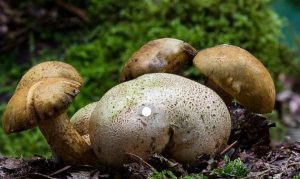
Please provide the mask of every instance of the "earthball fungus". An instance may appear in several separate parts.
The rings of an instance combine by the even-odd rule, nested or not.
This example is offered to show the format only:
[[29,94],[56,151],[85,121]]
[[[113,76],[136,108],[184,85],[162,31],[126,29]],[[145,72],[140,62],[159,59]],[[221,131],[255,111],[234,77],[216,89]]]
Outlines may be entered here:
[[198,83],[183,77],[171,74],[163,73],[153,73],[144,75],[133,80],[117,85],[107,92],[99,101],[91,114],[89,125],[89,133],[92,146],[99,160],[103,164],[114,167],[119,167],[127,161],[125,154],[130,153],[136,154],[147,161],[154,153],[161,153],[182,163],[192,163],[196,161],[199,156],[205,154],[214,156],[225,148],[231,129],[231,122],[229,113],[226,106],[220,97],[212,90]]

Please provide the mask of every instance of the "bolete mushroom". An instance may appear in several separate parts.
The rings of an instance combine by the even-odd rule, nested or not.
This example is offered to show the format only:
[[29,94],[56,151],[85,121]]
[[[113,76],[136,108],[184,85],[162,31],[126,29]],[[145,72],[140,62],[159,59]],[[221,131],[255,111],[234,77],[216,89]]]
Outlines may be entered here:
[[160,72],[169,73],[173,73],[180,69],[183,65],[187,63],[192,61],[197,52],[192,46],[187,43],[177,39],[171,38],[163,38],[161,39],[157,39],[149,42],[144,45],[137,51],[132,55],[125,65],[121,74],[121,80],[122,82],[130,80],[147,73],[155,73]]
[[[271,75],[261,62],[247,51],[236,46],[226,44],[202,50],[196,55],[193,61],[195,66],[214,83],[220,88],[226,93],[233,97],[247,109],[253,112],[260,113],[267,113],[273,110],[275,102],[275,87]],[[224,94],[224,92],[219,92],[219,94]]]
[[[186,42],[184,48],[182,48],[182,41],[175,39],[169,39],[167,38],[150,41],[143,46],[136,52],[132,56],[125,65],[120,78],[124,81],[135,78],[143,74],[149,73],[162,72],[173,73],[179,69],[182,65],[190,60],[193,56],[192,54],[197,54],[193,59],[193,63],[202,73],[208,77],[206,84],[208,86],[219,94],[226,104],[231,103],[233,99],[235,99],[250,111],[258,113],[267,113],[273,110],[275,102],[275,87],[270,74],[263,64],[247,51],[238,47],[231,45],[220,45],[215,47],[202,50],[198,52]],[[179,58],[178,51],[171,53],[173,55],[158,55],[161,54],[165,54],[175,47],[173,46],[175,45],[181,54],[185,54],[185,58]],[[160,60],[159,56],[163,56],[165,60],[161,63],[158,63]],[[178,59],[182,59],[181,63],[177,63]],[[166,43],[167,42],[174,45],[172,46]],[[184,50],[182,49],[191,49],[189,50]]]
[[93,151],[71,124],[65,111],[78,93],[83,81],[81,77],[75,69],[71,66],[62,62],[54,61],[50,61],[39,64],[30,69],[22,78],[19,83],[14,94],[8,103],[3,118],[3,127],[5,133],[12,133],[21,131],[38,126],[44,136],[49,144],[58,156],[62,158],[64,162],[71,164],[94,164],[97,162],[96,157]]
[[231,119],[227,107],[220,97],[212,90],[198,83],[183,77],[171,74],[163,73],[153,73],[144,75],[133,80],[119,84],[111,89],[100,99],[95,108],[91,107],[85,108],[94,109],[90,116],[89,129],[91,144],[98,158],[101,163],[113,167],[118,167],[127,162],[125,154],[130,153],[136,154],[147,161],[154,153],[162,153],[182,163],[194,163],[200,155],[206,154],[214,156],[226,146],[231,129]]

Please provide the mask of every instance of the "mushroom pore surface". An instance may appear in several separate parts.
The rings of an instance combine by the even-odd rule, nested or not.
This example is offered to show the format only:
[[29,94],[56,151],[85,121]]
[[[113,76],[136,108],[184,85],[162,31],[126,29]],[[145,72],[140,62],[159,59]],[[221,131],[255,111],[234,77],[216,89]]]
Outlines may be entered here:
[[136,79],[118,85],[111,89],[101,98],[91,116],[89,129],[91,144],[100,162],[108,166],[119,167],[128,162],[125,153],[133,153],[147,160],[155,153],[162,153],[180,162],[187,163],[192,163],[196,161],[197,157],[203,154],[214,155],[221,151],[226,145],[230,133],[231,125],[230,116],[226,106],[220,97],[212,90],[194,81],[176,75],[164,73],[153,73],[144,75]]
[[244,106],[244,107],[253,112],[262,113],[267,113],[273,111],[275,100],[275,87],[271,75],[261,62],[247,51],[236,46],[226,44],[202,50],[197,54],[193,61],[196,67],[205,75]]

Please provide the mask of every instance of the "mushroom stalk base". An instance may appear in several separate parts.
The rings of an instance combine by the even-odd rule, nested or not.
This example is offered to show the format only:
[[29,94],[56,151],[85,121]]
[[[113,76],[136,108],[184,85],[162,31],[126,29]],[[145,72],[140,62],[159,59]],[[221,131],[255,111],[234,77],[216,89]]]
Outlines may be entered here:
[[95,165],[97,162],[97,158],[91,147],[89,146],[75,129],[70,122],[66,113],[63,113],[55,119],[49,120],[40,120],[39,125],[40,130],[46,139],[48,143],[56,153],[65,163],[74,165],[87,164]]

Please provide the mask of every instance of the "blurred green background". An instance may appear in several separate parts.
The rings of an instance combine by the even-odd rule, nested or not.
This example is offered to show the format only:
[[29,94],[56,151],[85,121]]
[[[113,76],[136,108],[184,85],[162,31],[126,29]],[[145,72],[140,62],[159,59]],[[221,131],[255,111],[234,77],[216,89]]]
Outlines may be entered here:
[[[90,102],[98,100],[106,91],[118,83],[119,74],[122,66],[132,53],[149,40],[165,37],[177,38],[186,41],[199,50],[205,48],[224,43],[236,45],[246,49],[252,53],[262,61],[270,71],[276,83],[277,88],[279,92],[282,86],[277,82],[278,74],[283,73],[298,77],[300,76],[300,61],[297,55],[299,51],[300,17],[300,3],[296,0],[231,0],[227,1],[219,0],[142,0],[138,1],[98,0],[83,1],[75,0],[64,0],[48,1],[44,0],[30,1],[17,1],[0,0],[0,116],[2,116],[5,106],[22,75],[32,66],[45,60],[61,60],[74,66],[84,78],[85,83],[69,111],[70,116],[77,110]],[[21,156],[28,157],[36,154],[50,157],[50,150],[38,129],[23,132],[19,134],[5,135],[0,127],[0,154],[8,156]],[[194,79],[200,78],[198,72],[191,66],[183,74]],[[277,118],[275,113],[272,117]]]

